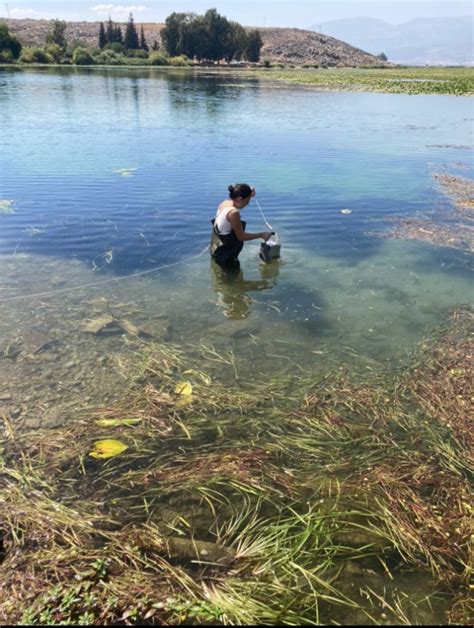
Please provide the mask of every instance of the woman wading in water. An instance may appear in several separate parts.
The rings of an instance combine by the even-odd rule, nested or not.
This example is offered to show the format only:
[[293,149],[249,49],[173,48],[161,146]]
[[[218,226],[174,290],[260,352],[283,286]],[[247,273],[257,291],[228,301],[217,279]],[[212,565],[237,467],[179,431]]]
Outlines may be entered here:
[[265,241],[270,238],[272,232],[245,233],[246,222],[241,220],[240,212],[247,206],[256,193],[255,189],[246,184],[237,184],[228,186],[230,198],[219,205],[216,216],[212,221],[213,227],[210,250],[213,258],[223,269],[238,270],[240,266],[238,258],[245,241],[254,240],[261,238]]

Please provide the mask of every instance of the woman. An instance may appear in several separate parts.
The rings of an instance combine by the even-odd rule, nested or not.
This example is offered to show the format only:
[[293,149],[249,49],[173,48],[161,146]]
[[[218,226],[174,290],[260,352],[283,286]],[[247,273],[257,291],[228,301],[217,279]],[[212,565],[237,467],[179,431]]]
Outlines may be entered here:
[[239,269],[238,256],[242,250],[244,242],[261,238],[265,241],[270,238],[272,232],[245,233],[246,222],[241,220],[240,212],[247,206],[256,193],[255,189],[246,184],[237,184],[228,186],[230,198],[219,205],[216,216],[212,221],[213,227],[210,250],[213,258],[220,266],[226,269]]

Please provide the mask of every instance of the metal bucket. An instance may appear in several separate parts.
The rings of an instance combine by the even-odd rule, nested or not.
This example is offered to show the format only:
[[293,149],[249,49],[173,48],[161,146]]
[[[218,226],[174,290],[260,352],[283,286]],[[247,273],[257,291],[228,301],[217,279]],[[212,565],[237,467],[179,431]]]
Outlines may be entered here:
[[278,234],[274,234],[273,238],[261,243],[259,257],[265,262],[269,262],[280,258],[281,248],[281,244],[279,240]]

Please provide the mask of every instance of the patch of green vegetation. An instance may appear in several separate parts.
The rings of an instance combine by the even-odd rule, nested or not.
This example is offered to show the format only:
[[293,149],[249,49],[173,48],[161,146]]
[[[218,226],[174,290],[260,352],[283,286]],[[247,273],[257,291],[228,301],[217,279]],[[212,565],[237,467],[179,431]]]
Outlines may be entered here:
[[291,70],[274,68],[259,75],[269,79],[288,81],[287,82],[314,86],[322,89],[354,91],[370,91],[411,94],[431,94],[474,95],[474,75],[471,68],[446,67],[442,68],[428,68],[401,67],[397,68],[359,68],[295,69]]

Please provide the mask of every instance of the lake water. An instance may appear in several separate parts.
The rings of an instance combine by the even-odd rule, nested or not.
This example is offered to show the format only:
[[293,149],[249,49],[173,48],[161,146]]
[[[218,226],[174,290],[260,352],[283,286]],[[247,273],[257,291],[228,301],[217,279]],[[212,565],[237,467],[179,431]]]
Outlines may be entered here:
[[[0,153],[0,411],[13,419],[15,428],[57,427],[84,416],[83,409],[112,403],[126,395],[152,340],[180,351],[215,381],[239,387],[268,381],[274,373],[298,377],[348,369],[352,378],[395,371],[408,363],[417,343],[442,321],[450,307],[472,300],[471,255],[457,250],[372,235],[390,227],[392,218],[445,209],[448,221],[452,205],[437,186],[433,175],[441,172],[472,178],[472,102],[469,98],[330,92],[271,83],[235,74],[195,73],[191,70],[73,69],[0,69],[1,148]],[[230,183],[247,182],[256,186],[258,201],[282,241],[282,259],[265,265],[258,259],[259,242],[247,242],[241,257],[241,273],[228,277],[209,259],[210,222]],[[393,584],[374,572],[357,577],[357,587],[363,583],[407,592],[420,601],[415,623],[441,623],[450,598],[430,598],[437,585],[426,570],[399,570]],[[267,229],[254,200],[244,212],[249,232]],[[186,515],[190,508],[179,491],[175,500]],[[96,334],[101,321],[112,321],[112,328]],[[344,614],[341,623],[363,623]],[[236,411],[237,433],[243,431]]]
[[[387,228],[393,215],[409,215],[451,205],[436,186],[432,175],[441,171],[472,177],[472,103],[470,98],[331,92],[273,84],[235,74],[221,75],[154,69],[121,70],[45,69],[18,71],[3,69],[0,73],[0,118],[2,122],[0,162],[0,200],[11,200],[13,212],[0,214],[0,311],[3,323],[0,338],[1,402],[15,405],[14,416],[30,422],[60,423],[79,402],[101,403],[121,395],[126,381],[119,367],[138,346],[127,334],[97,336],[83,331],[84,323],[109,314],[185,348],[203,344],[234,355],[238,378],[263,377],[274,369],[322,371],[347,365],[356,372],[403,365],[418,341],[438,324],[449,307],[467,301],[472,288],[469,272],[471,257],[458,251],[415,242],[381,239],[367,232]],[[282,260],[268,265],[258,259],[258,242],[248,242],[241,256],[241,274],[228,278],[212,265],[205,248],[209,241],[211,217],[234,181],[256,185],[259,202],[282,242]],[[266,229],[254,201],[244,212],[249,232]],[[217,376],[235,379],[235,367]],[[129,274],[166,268],[126,279]]]

